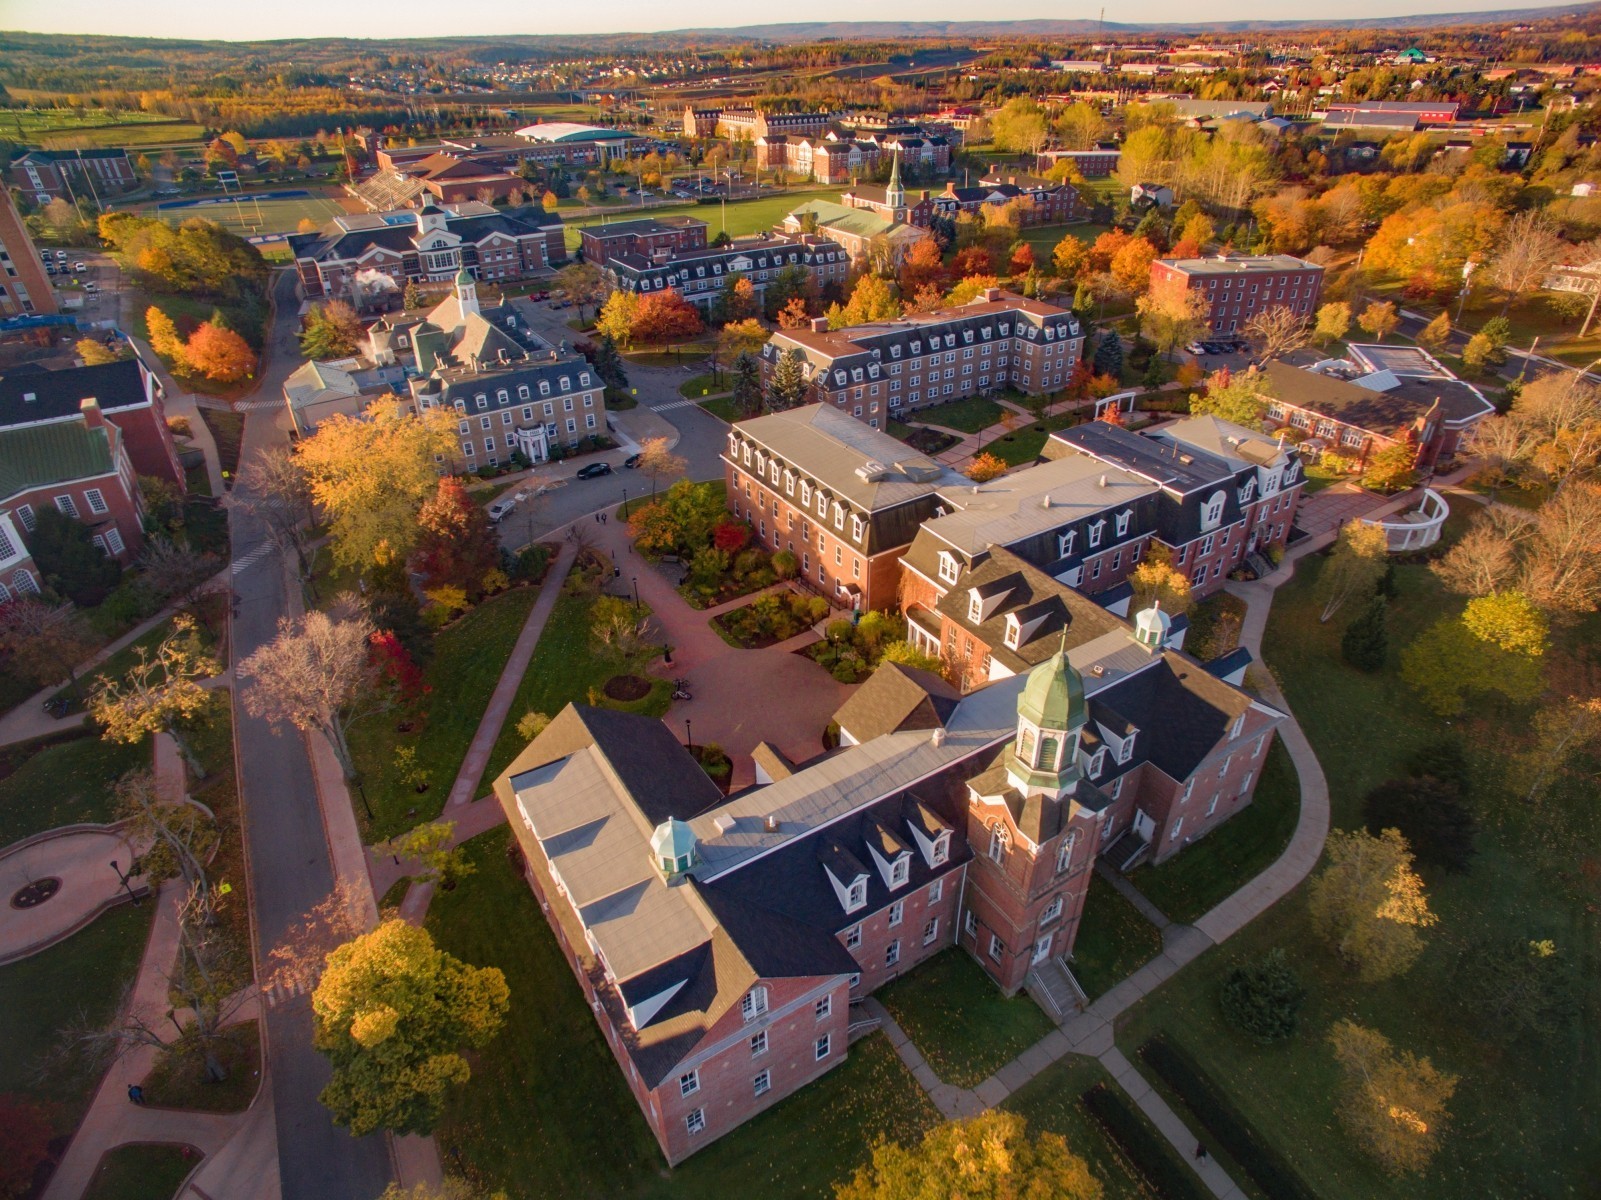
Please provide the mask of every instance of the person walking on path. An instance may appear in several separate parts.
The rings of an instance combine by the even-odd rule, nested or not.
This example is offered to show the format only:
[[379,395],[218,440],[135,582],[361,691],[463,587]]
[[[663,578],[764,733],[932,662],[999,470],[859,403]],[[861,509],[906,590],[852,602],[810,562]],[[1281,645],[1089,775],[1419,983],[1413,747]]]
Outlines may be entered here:
[[1209,1156],[1208,1152],[1204,1144],[1198,1142],[1194,1152],[1194,1158],[1199,1162],[1205,1162]]
[[128,1097],[131,1102],[137,1106],[143,1106],[145,1102],[142,1086],[138,1084],[131,1084],[128,1088]]

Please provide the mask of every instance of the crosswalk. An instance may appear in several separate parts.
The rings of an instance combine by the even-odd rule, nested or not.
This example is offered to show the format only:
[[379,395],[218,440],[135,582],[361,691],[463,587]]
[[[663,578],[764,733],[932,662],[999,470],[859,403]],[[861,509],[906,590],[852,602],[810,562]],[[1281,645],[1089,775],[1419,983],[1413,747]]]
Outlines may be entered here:
[[274,1008],[314,989],[316,980],[295,979],[285,982],[276,982],[261,990],[261,998],[265,1007]]
[[285,403],[281,400],[264,399],[252,401],[238,402],[233,405],[234,411],[265,411],[283,408]]
[[271,541],[263,541],[234,559],[230,565],[230,572],[236,575],[273,554],[276,548]]
[[653,412],[661,412],[695,406],[697,401],[687,400],[674,401],[664,404],[651,406]]

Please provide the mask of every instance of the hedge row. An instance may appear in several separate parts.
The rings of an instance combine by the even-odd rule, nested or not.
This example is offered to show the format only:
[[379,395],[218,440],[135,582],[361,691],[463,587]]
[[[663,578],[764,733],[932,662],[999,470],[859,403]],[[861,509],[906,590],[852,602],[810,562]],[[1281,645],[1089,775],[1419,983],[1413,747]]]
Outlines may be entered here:
[[1155,1194],[1163,1200],[1209,1200],[1198,1181],[1174,1158],[1166,1142],[1148,1126],[1117,1092],[1098,1082],[1081,1096],[1080,1101],[1114,1144],[1118,1147]]
[[1154,1037],[1139,1048],[1140,1057],[1174,1090],[1213,1139],[1237,1161],[1271,1200],[1316,1200],[1312,1192],[1289,1163],[1270,1147],[1189,1056],[1160,1037]]

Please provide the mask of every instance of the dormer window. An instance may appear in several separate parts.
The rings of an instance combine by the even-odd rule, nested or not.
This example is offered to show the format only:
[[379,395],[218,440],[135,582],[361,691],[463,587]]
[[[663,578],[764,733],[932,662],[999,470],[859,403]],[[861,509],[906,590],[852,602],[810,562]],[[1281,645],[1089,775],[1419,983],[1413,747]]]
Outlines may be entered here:
[[903,886],[909,881],[910,859],[909,854],[903,854],[891,865],[890,878],[890,888]]
[[949,551],[941,551],[939,557],[939,576],[942,581],[949,584],[955,584],[959,574],[959,562]]
[[1220,491],[1209,498],[1206,504],[1203,515],[1203,529],[1209,529],[1215,527],[1221,522],[1226,498],[1224,493]]
[[842,506],[836,502],[834,506],[834,523],[837,530],[844,530],[846,512]]
[[1058,543],[1059,557],[1067,558],[1073,554],[1076,541],[1076,530],[1068,530],[1058,534]]
[[1132,758],[1137,731],[1131,730],[1119,745],[1117,749],[1117,761],[1121,764],[1127,764]]
[[539,384],[540,396],[549,396],[551,392],[550,384],[548,380],[542,380]]
[[745,1023],[749,1023],[768,1013],[768,992],[766,986],[755,986],[741,999],[741,1011],[742,1019]]
[[1008,614],[1004,636],[1004,642],[1007,648],[1017,650],[1020,644],[1021,626],[1015,615]]
[[1098,547],[1101,543],[1106,523],[1104,518],[1091,523],[1088,530],[1088,543],[1091,548]]
[[976,591],[970,597],[968,616],[970,623],[977,624],[983,620],[983,603]]
[[1104,769],[1106,755],[1106,751],[1103,746],[1102,748],[1097,749],[1091,760],[1089,771],[1090,775],[1095,778],[1099,778]]
[[800,484],[800,499],[802,506],[810,507],[812,489],[809,482],[803,479]]
[[1115,536],[1121,538],[1126,535],[1130,526],[1132,515],[1132,510],[1125,510],[1115,516]]
[[861,517],[856,514],[852,514],[851,519],[851,536],[853,541],[860,543],[863,539],[865,529],[865,525]]
[[946,830],[940,833],[934,843],[932,854],[932,865],[941,865],[948,862],[951,836],[950,831]]
[[863,878],[854,881],[848,889],[846,906],[848,911],[854,912],[865,906],[867,897],[867,881]]

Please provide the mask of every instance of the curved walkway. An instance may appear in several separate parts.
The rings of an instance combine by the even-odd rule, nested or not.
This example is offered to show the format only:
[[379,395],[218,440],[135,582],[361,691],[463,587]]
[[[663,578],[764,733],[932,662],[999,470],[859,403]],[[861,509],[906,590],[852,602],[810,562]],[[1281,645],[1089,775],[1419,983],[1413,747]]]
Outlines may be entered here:
[[[124,871],[131,869],[135,855],[127,836],[116,826],[85,825],[68,827],[16,843],[0,854],[0,963],[10,962],[41,951],[76,932],[106,908],[133,897],[109,865],[116,861]],[[51,878],[61,880],[59,892],[35,908],[17,909],[9,903],[11,897],[28,883]],[[142,877],[130,880],[135,891],[146,891]]]

